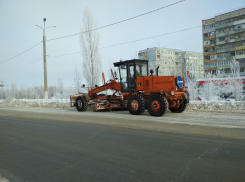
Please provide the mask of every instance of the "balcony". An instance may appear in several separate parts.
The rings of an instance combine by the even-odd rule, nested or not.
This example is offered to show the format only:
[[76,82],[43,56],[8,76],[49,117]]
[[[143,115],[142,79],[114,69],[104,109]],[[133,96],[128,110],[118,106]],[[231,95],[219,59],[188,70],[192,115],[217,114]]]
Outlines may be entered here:
[[243,32],[245,31],[245,28],[240,28],[242,29],[234,29],[235,34],[236,33]]
[[241,59],[245,58],[245,54],[241,54],[243,55],[236,55],[235,58],[237,59]]
[[209,37],[204,37],[204,40],[208,40],[215,39],[215,36],[207,36]]
[[225,43],[227,42],[225,41],[217,41],[216,39],[216,45],[226,44]]
[[208,45],[203,46],[206,48],[209,47],[215,47],[215,44],[210,44]]
[[245,63],[241,63],[240,66],[240,68],[245,67]]
[[241,38],[236,38],[235,41],[237,42],[245,40],[245,37],[239,37]]
[[221,53],[226,52],[235,51],[235,47],[230,47],[232,48],[229,48],[217,50],[217,53]]
[[218,60],[215,59],[213,60],[205,60],[204,63],[216,62]]
[[216,37],[221,37],[226,35],[226,33],[224,32],[222,33],[218,33],[217,32]]
[[220,49],[216,51],[218,52],[216,53],[222,53],[227,52],[226,49]]
[[241,50],[245,49],[245,44],[244,46],[241,46],[235,47],[236,52],[237,50]]
[[217,69],[226,69],[230,68],[230,65],[228,64],[226,65],[217,65]]
[[216,52],[206,52],[205,51],[204,56],[216,54]]
[[240,72],[240,76],[245,76],[245,72]]
[[215,25],[216,29],[216,30],[222,28],[230,26],[233,26],[234,24],[234,22],[229,22],[231,23],[226,23],[222,25],[217,24]]
[[216,70],[216,67],[209,67],[211,68],[206,68],[204,69],[205,71],[210,70]]
[[233,30],[225,32],[226,35],[231,35],[235,33],[235,32],[236,31]]
[[219,57],[218,56],[217,61],[223,61],[227,60],[227,57]]

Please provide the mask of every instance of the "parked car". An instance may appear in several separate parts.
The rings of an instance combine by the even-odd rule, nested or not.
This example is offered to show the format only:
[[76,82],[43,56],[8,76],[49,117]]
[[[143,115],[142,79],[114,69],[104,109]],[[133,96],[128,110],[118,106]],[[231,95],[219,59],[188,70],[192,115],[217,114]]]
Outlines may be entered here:
[[[235,96],[231,95],[225,100],[228,101],[232,101],[230,102],[235,101],[236,101]],[[245,95],[244,95],[238,100],[241,101],[245,101]]]
[[230,102],[235,101],[236,101],[235,98],[235,96],[231,95],[228,97],[227,97],[225,101],[232,101]]
[[196,97],[195,99],[196,101],[200,101],[203,100],[199,97]]

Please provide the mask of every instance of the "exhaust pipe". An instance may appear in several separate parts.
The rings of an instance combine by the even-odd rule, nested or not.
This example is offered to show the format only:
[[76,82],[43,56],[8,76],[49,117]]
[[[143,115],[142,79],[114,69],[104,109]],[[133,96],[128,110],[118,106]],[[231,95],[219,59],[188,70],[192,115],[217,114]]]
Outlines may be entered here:
[[156,74],[158,77],[158,73],[159,65],[156,70]]

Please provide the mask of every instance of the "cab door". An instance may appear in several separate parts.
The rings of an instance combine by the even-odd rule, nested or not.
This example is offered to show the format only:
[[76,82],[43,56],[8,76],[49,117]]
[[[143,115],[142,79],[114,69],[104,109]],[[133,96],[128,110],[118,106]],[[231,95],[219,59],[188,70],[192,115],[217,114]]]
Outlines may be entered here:
[[133,62],[129,63],[128,64],[128,91],[135,91],[136,89],[136,82],[135,67],[135,63]]

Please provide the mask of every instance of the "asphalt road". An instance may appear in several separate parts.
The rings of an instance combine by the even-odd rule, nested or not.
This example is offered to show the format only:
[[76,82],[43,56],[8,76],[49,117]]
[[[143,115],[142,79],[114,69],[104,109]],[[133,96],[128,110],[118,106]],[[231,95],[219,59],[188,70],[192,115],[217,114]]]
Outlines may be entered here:
[[[58,182],[67,181],[71,182],[82,181],[103,181],[107,182],[128,181],[189,181],[230,181],[245,181],[245,139],[232,138],[233,134],[227,137],[220,137],[209,134],[197,134],[185,132],[169,130],[166,131],[157,129],[157,127],[166,127],[171,124],[155,123],[147,123],[150,125],[156,125],[156,127],[136,127],[141,125],[141,122],[134,118],[130,121],[135,124],[133,128],[126,125],[120,125],[108,124],[108,120],[113,124],[113,118],[99,118],[101,123],[93,122],[94,118],[89,122],[89,118],[82,118],[78,121],[72,117],[68,120],[64,120],[60,118],[50,119],[46,119],[44,113],[43,118],[37,117],[31,117],[4,115],[0,115],[0,181],[4,179],[11,182],[33,181]],[[219,128],[219,131],[224,130],[224,132],[237,133],[235,129]],[[172,128],[189,128],[189,126],[178,126],[171,123]],[[206,129],[201,131],[216,130],[213,128]],[[244,128],[238,132],[245,132]],[[200,125],[194,130],[198,131]],[[146,120],[143,124],[147,124]]]

